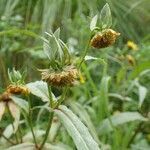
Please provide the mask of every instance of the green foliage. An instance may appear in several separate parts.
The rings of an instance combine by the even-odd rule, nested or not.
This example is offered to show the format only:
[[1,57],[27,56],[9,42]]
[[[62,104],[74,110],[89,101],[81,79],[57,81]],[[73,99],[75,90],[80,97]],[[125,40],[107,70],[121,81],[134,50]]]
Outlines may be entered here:
[[[97,149],[112,150],[128,149],[135,150],[146,150],[150,149],[150,125],[149,121],[150,105],[150,88],[149,84],[150,78],[150,51],[149,4],[149,0],[107,0],[107,4],[105,0],[28,0],[0,0],[0,150],[16,150],[21,149],[26,150],[30,149],[57,150],[71,150],[75,149],[84,150],[93,150]],[[71,87],[57,87],[49,86],[46,82],[41,81],[40,72],[46,68],[61,72],[62,68],[71,64],[78,66],[79,78],[75,86]],[[103,49],[93,49],[90,45],[91,37],[97,32],[107,28],[111,28],[121,33],[121,35],[114,45]],[[21,85],[29,89],[30,95],[8,93],[7,88],[10,84],[19,86]],[[130,39],[133,45],[127,45]],[[3,98],[4,93],[9,94]],[[137,45],[137,50],[133,47]],[[7,105],[11,106],[8,110]]]

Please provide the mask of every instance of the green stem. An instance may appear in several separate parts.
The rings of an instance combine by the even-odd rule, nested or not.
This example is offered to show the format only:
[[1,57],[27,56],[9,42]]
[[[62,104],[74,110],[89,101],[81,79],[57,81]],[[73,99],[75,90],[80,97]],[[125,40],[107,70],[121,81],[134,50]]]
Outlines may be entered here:
[[20,126],[19,125],[18,129],[20,136],[20,140],[21,138],[20,142],[22,143],[23,142],[22,133]]
[[49,118],[48,126],[46,132],[44,139],[39,149],[42,150],[42,149],[44,146],[47,140],[49,133],[51,127],[54,114],[54,112],[51,112]]
[[47,84],[48,88],[48,91],[50,99],[49,98],[50,102],[50,107],[53,108],[53,99],[51,87]]
[[90,39],[89,37],[88,43],[85,49],[81,58],[81,60],[78,67],[80,69],[81,66],[84,61],[84,59],[89,49],[91,38],[91,33],[90,35]]
[[29,114],[28,118],[29,124],[32,134],[35,145],[37,148],[37,143],[36,139],[33,128],[32,119],[32,110],[30,109],[32,109],[30,97],[28,96],[29,112]]
[[56,107],[56,108],[64,101],[66,94],[68,90],[68,87],[64,87],[66,88],[64,89],[60,99],[59,99],[57,104]]

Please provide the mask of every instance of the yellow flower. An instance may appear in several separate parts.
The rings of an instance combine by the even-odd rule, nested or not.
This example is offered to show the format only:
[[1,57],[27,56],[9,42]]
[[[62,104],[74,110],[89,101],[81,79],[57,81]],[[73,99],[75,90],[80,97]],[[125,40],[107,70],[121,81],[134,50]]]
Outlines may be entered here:
[[132,50],[137,51],[138,49],[137,43],[136,45],[133,41],[128,41],[127,43],[127,47]]
[[130,55],[126,55],[127,60],[129,63],[130,64],[133,66],[134,66],[136,62],[135,61],[134,57]]
[[79,73],[79,77],[80,83],[83,83],[81,84],[85,83],[85,79],[81,73]]

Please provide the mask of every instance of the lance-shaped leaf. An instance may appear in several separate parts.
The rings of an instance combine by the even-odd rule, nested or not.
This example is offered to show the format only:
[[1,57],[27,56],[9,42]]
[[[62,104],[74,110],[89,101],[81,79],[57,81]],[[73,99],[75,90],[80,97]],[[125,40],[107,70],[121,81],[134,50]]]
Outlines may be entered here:
[[85,124],[88,128],[91,134],[97,143],[101,143],[100,142],[97,135],[96,130],[89,115],[84,107],[80,104],[76,102],[71,102],[70,104],[71,108],[75,114],[76,113],[82,120],[84,124],[85,122]]
[[96,26],[97,21],[98,17],[98,15],[95,15],[92,19],[90,25],[90,30],[93,31]]
[[112,131],[113,129],[112,124],[114,127],[118,127],[116,126],[120,125],[133,121],[137,121],[135,120],[140,121],[147,121],[147,119],[143,117],[140,113],[136,112],[122,112],[124,113],[120,113],[112,116],[108,119],[108,118],[102,121],[99,127],[99,133],[102,134]]
[[141,107],[145,99],[147,92],[147,88],[145,88],[145,87],[140,85],[138,91],[139,89],[139,107]]
[[108,28],[112,25],[112,22],[111,11],[108,3],[106,3],[102,9],[100,15],[101,26],[103,29]]
[[[17,126],[17,123],[15,122],[14,122],[12,127],[12,124],[9,124],[5,129],[3,132],[3,134],[8,140],[12,135],[12,133],[13,135],[16,131],[15,132],[13,126],[15,127]],[[4,143],[3,144],[7,143],[7,140],[3,137],[0,138],[0,143]],[[22,121],[19,121],[19,125],[23,124],[24,123],[26,122],[24,120],[20,120]]]
[[27,114],[29,109],[28,102],[21,98],[19,98],[15,96],[10,96],[10,97],[13,101],[13,102],[19,106],[21,108],[22,108]]
[[55,112],[58,116],[62,123],[65,127],[69,134],[72,138],[78,150],[90,150],[94,148],[94,150],[100,150],[99,146],[98,145],[94,140],[90,134],[87,127],[82,123],[74,113],[65,106],[61,105],[60,107],[59,105],[59,108],[55,110]]
[[7,105],[3,102],[0,102],[0,122],[2,118],[5,111],[5,105]]
[[42,81],[35,81],[37,82],[33,82],[29,83],[26,85],[30,92],[34,95],[41,98],[42,100],[42,101],[46,102],[49,101],[49,97],[47,83]]
[[51,47],[47,44],[49,43],[44,42],[43,47],[44,52],[47,56],[49,59],[50,61],[52,59],[52,55],[51,52],[52,54]]
[[14,126],[14,132],[16,132],[18,128],[20,117],[20,112],[19,108],[14,102],[10,101],[9,103],[8,101],[8,107],[11,114],[14,119],[14,123],[15,121]]

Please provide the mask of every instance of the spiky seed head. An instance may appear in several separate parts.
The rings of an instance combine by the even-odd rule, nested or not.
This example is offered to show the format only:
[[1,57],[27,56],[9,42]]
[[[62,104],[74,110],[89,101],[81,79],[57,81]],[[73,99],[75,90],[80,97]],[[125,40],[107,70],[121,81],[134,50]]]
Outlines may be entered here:
[[113,45],[115,43],[116,39],[116,38],[121,34],[111,29],[106,29],[101,32],[96,33],[91,40],[91,46],[95,48],[103,48]]
[[6,90],[8,93],[15,94],[19,95],[20,94],[28,95],[29,93],[29,91],[27,87],[20,85],[9,85]]
[[49,72],[51,71],[48,69],[44,70],[41,75],[42,75],[42,80],[46,81],[49,84],[57,87],[72,86],[73,86],[78,77],[78,70],[74,67],[76,66],[69,66],[65,67],[62,71],[53,72]]

